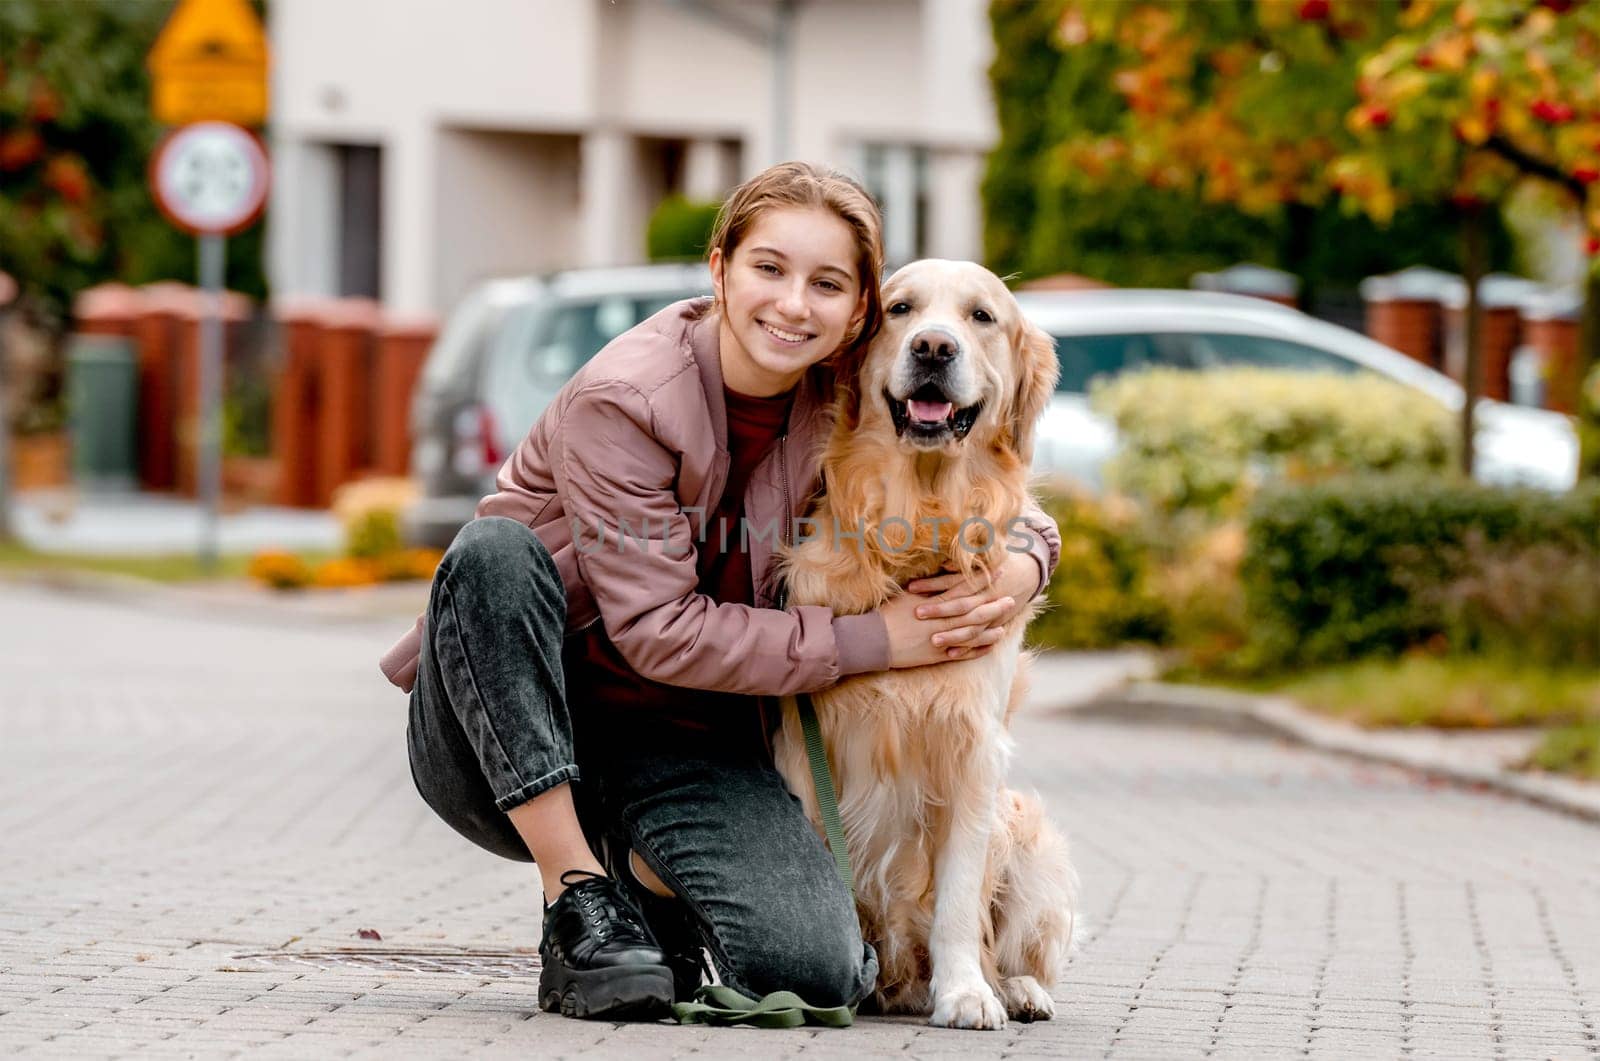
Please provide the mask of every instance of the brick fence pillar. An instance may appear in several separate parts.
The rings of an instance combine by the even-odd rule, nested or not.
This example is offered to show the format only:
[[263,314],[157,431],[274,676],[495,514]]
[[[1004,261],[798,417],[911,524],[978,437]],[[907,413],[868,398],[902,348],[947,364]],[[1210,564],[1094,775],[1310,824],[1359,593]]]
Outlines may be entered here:
[[1369,277],[1358,286],[1365,306],[1365,331],[1370,338],[1401,352],[1427,366],[1438,369],[1443,363],[1443,325],[1441,301],[1454,278],[1451,274],[1423,267],[1415,267],[1391,274]]
[[321,397],[319,389],[320,358],[324,329],[322,316],[331,302],[313,299],[279,303],[274,310],[280,327],[281,359],[275,382],[272,406],[273,453],[279,465],[278,504],[309,509],[318,505],[317,466]]
[[1577,414],[1581,381],[1580,376],[1579,342],[1582,301],[1577,292],[1563,291],[1535,295],[1524,302],[1521,309],[1522,342],[1538,351],[1544,379],[1544,407],[1569,414]]
[[142,489],[163,491],[175,489],[177,482],[178,365],[182,315],[186,300],[184,284],[158,283],[141,287],[142,309],[134,328],[139,351],[139,405],[137,423],[139,481]]
[[84,289],[74,297],[72,313],[75,332],[82,334],[112,335],[135,339],[138,323],[144,308],[144,298],[138,289],[118,283],[107,283]]
[[[1520,303],[1539,289],[1535,282],[1523,278],[1493,273],[1482,280],[1479,290],[1479,302],[1483,317],[1482,332],[1483,385],[1481,397],[1507,402],[1510,397],[1509,368],[1512,356],[1520,341]],[[1465,379],[1465,310],[1467,299],[1466,284],[1459,281],[1449,288],[1444,298],[1445,342],[1444,370],[1458,383]]]
[[408,469],[411,444],[410,413],[413,392],[424,362],[437,333],[437,323],[431,318],[386,318],[378,338],[377,352],[373,433],[374,468],[385,475],[404,476]]
[[316,439],[318,449],[316,499],[319,508],[330,505],[335,488],[356,477],[371,461],[370,433],[374,352],[381,314],[377,303],[363,299],[344,299],[323,313],[324,333],[320,349],[318,383],[320,399]]

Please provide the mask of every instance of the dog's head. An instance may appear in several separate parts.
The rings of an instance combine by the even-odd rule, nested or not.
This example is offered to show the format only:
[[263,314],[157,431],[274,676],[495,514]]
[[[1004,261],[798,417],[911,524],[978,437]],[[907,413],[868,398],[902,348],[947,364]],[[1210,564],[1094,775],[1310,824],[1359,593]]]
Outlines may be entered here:
[[900,444],[916,450],[955,453],[963,446],[1009,447],[1025,466],[1031,462],[1034,429],[1054,388],[1059,370],[1052,338],[1025,320],[1012,294],[992,272],[971,262],[925,259],[908,264],[890,277],[883,288],[884,324],[867,352],[859,382],[860,421],[887,417]]

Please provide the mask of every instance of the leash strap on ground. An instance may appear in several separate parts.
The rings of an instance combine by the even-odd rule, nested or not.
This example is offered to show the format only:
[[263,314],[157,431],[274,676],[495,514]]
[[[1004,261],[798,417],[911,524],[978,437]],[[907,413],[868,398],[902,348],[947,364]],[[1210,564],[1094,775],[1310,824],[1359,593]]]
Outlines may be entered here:
[[854,1006],[815,1007],[792,991],[776,991],[759,1000],[752,1000],[734,989],[719,985],[704,985],[697,991],[693,1001],[673,1004],[674,1016],[680,1024],[742,1025],[777,1029],[798,1027],[807,1023],[831,1027],[848,1027],[853,1024]]
[[820,815],[822,819],[827,841],[833,855],[839,876],[854,897],[853,873],[838,811],[837,797],[820,730],[820,726],[809,695],[801,692],[796,699]]

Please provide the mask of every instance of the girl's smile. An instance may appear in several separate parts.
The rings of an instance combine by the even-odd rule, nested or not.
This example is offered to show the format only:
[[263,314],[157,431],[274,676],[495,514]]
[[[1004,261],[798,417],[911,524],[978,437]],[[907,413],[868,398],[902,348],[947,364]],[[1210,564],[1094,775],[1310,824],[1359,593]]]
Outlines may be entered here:
[[731,254],[724,256],[717,247],[710,258],[713,283],[722,309],[719,337],[724,382],[732,391],[753,396],[773,396],[791,389],[809,367],[838,351],[865,314],[867,296],[856,273],[857,243],[850,227],[832,211],[814,207],[776,207],[763,212]]

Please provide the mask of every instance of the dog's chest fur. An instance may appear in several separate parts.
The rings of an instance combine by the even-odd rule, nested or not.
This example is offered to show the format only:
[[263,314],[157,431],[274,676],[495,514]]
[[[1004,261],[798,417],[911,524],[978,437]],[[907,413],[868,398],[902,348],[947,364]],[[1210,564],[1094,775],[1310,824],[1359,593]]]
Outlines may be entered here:
[[[880,984],[880,996],[896,1008],[925,1006],[926,953],[933,910],[935,864],[947,834],[951,801],[975,802],[986,797],[979,789],[1004,775],[1012,746],[1003,724],[1021,656],[1026,612],[1013,621],[1005,639],[984,657],[919,668],[855,675],[812,695],[834,777],[841,817],[851,851],[863,929],[889,967],[917,971],[901,978],[906,997]],[[956,557],[948,544],[956,523],[946,523],[942,549],[933,550],[930,530],[924,530],[903,553],[871,556],[849,539],[834,539],[831,514],[825,503],[818,510],[820,537],[788,551],[784,569],[792,604],[824,604],[841,613],[868,611],[898,593],[904,581],[933,573]],[[795,711],[786,709],[778,751],[778,767],[815,818],[815,801]],[[918,510],[924,528],[947,511],[931,504]]]

